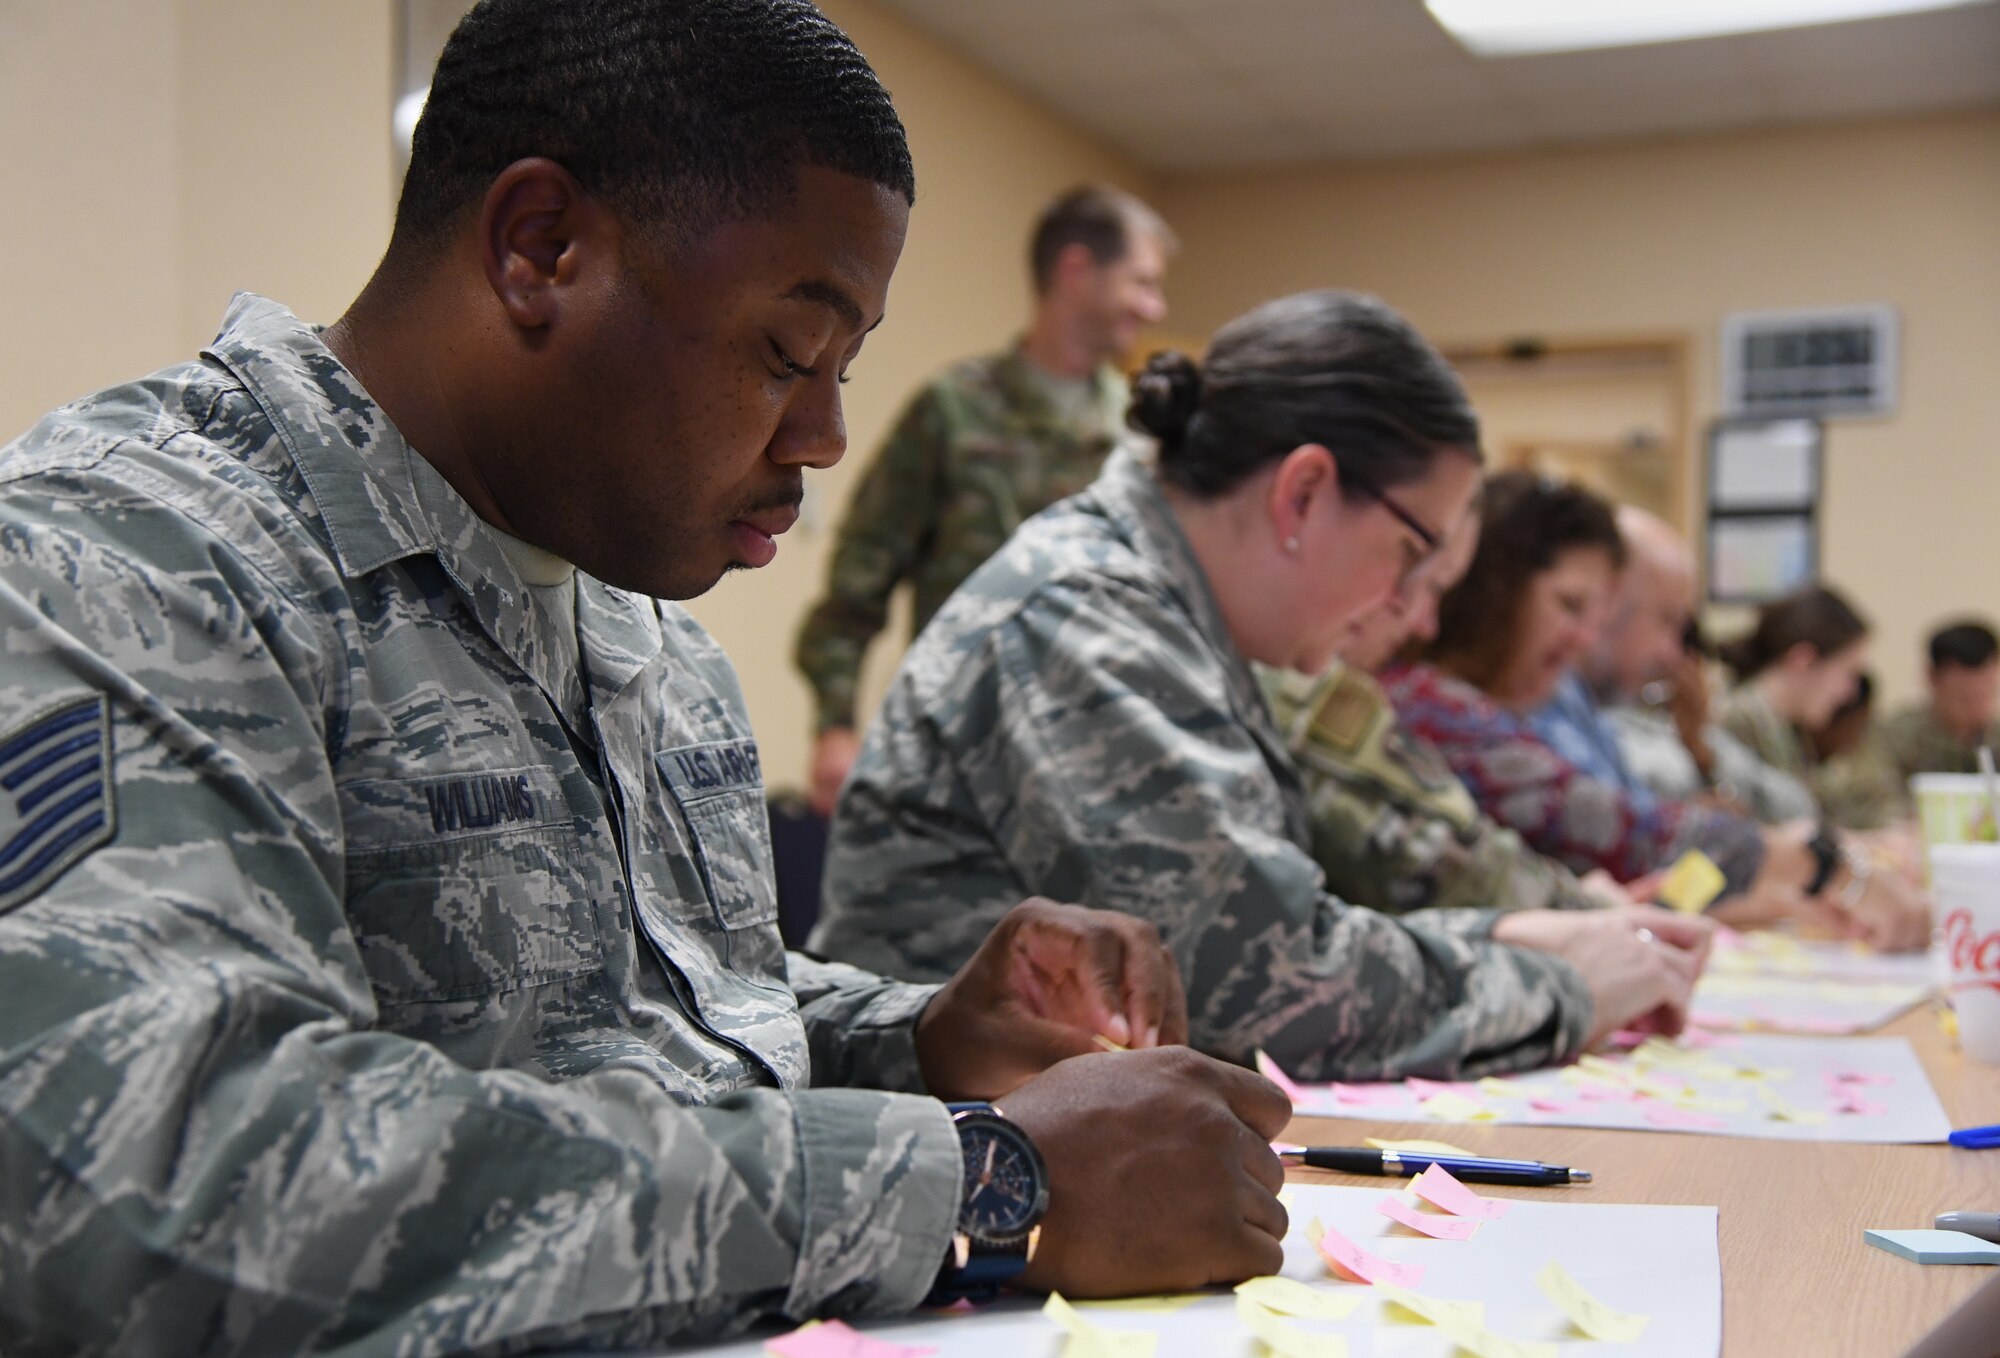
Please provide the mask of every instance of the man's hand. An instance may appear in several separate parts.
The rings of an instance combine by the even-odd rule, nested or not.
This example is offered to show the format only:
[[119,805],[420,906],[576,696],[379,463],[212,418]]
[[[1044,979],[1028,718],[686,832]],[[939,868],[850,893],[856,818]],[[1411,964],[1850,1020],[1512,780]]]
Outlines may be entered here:
[[1120,1047],[1141,1048],[1184,1043],[1188,1037],[1185,998],[1176,965],[1151,924],[1134,916],[1031,899],[1009,911],[970,960],[933,998],[918,1022],[916,1040],[920,1067],[928,1088],[940,1098],[992,1100],[1065,1058],[1102,1049],[1099,1037]]
[[1673,1037],[1686,1025],[1692,987],[1705,959],[1713,927],[1700,918],[1650,907],[1634,906],[1603,911],[1526,911],[1503,916],[1492,935],[1498,941],[1562,956],[1584,976],[1594,1002],[1594,1023],[1587,1045],[1596,1046],[1619,1029],[1634,1028]]
[[831,817],[840,792],[858,755],[860,738],[854,729],[847,727],[828,727],[820,732],[814,742],[809,777],[808,800],[814,812],[824,818]]
[[1849,910],[1857,935],[1877,949],[1886,952],[1913,951],[1927,946],[1931,936],[1931,903],[1927,894],[1906,876],[1878,864],[1871,872],[1859,900]]
[[1180,1047],[1145,1052],[1103,1053],[1066,1060],[1007,1096],[1002,1111],[1029,1132],[1049,1168],[1050,1199],[1037,1250],[1019,1285],[1076,1297],[1104,1297],[1185,1291],[1275,1273],[1282,1267],[1287,1215],[1274,1196],[1283,1183],[1283,1167],[1268,1143],[1291,1119],[1290,1104],[1278,1087],[1259,1076]]

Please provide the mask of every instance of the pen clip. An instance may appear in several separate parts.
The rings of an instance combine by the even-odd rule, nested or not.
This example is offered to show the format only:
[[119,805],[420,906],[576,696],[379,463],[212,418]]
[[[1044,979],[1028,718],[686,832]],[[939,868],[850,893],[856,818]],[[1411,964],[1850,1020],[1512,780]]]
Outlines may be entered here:
[[2000,1148],[2000,1124],[1966,1128],[1950,1131],[1947,1140],[1952,1146],[1968,1149],[1979,1149]]

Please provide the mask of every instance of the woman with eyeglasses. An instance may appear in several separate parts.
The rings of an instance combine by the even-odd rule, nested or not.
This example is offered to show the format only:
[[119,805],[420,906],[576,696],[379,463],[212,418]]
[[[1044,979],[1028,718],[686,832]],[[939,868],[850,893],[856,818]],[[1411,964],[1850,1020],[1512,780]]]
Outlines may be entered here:
[[[1419,581],[1479,484],[1478,425],[1450,368],[1402,319],[1372,299],[1328,290],[1272,301],[1224,327],[1201,364],[1177,353],[1155,356],[1137,383],[1132,420],[1154,443],[1118,452],[1092,488],[1031,520],[937,615],[912,649],[873,724],[835,817],[816,951],[911,978],[945,978],[1024,892],[1125,910],[1154,921],[1186,980],[1193,1045],[1242,1061],[1261,1048],[1302,1079],[1471,1074],[1543,1065],[1633,1022],[1678,1030],[1707,930],[1663,913],[1425,911],[1397,919],[1330,894],[1311,855],[1305,796],[1249,666],[1323,669],[1352,618]],[[1510,946],[1515,930],[1538,947]]]

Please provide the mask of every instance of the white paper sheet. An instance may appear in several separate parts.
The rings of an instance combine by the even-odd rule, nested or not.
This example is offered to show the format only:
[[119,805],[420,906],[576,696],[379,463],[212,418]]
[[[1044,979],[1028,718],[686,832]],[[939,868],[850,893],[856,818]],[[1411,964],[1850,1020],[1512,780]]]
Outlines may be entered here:
[[[1287,1240],[1284,1275],[1367,1297],[1353,1314],[1339,1322],[1287,1318],[1300,1329],[1344,1335],[1352,1358],[1453,1358],[1457,1351],[1441,1331],[1388,1310],[1371,1288],[1335,1279],[1302,1235],[1305,1222],[1316,1216],[1374,1253],[1427,1268],[1421,1292],[1431,1297],[1485,1302],[1487,1326],[1509,1339],[1556,1343],[1561,1353],[1617,1354],[1619,1358],[1712,1358],[1721,1344],[1721,1289],[1715,1207],[1596,1204],[1588,1200],[1609,1186],[1555,1190],[1536,1200],[1514,1199],[1506,1217],[1483,1225],[1469,1242],[1434,1241],[1410,1235],[1374,1211],[1374,1204],[1397,1187],[1387,1179],[1380,1187],[1354,1188],[1296,1185],[1287,1188],[1292,1228]],[[1018,1298],[973,1313],[858,1326],[887,1342],[932,1346],[951,1358],[1058,1358],[1064,1344],[1060,1330],[1039,1313],[1039,1302]],[[1109,1329],[1153,1331],[1159,1336],[1157,1358],[1261,1358],[1263,1350],[1236,1320],[1233,1296],[1224,1291],[1167,1314],[1085,1308],[1087,1319]],[[1535,1277],[1553,1258],[1605,1305],[1652,1318],[1637,1342],[1609,1347],[1583,1336],[1535,1285]],[[764,1358],[761,1339],[694,1350],[711,1358]]]
[[1773,975],[1741,975],[1705,973],[1695,990],[1690,1018],[1693,1025],[1711,1030],[1841,1035],[1871,1032],[1930,998],[1933,986],[1900,982],[1867,982]]
[[[1491,1118],[1437,1117],[1420,1106],[1434,1090],[1402,1084],[1345,1086],[1303,1085],[1300,1115],[1461,1125],[1485,1121],[1739,1136],[1766,1139],[1860,1143],[1943,1143],[1951,1126],[1910,1044],[1901,1037],[1818,1037],[1720,1033],[1688,1053],[1707,1065],[1763,1073],[1763,1080],[1690,1066],[1659,1073],[1693,1089],[1704,1105],[1688,1110],[1719,1125],[1673,1125],[1671,1101],[1651,1094],[1613,1098],[1598,1092],[1618,1083],[1593,1081],[1582,1067],[1539,1071],[1505,1078],[1506,1094],[1471,1084],[1451,1084],[1445,1091],[1473,1100]],[[1825,1116],[1814,1122],[1781,1117],[1758,1091],[1765,1085],[1792,1109]],[[1839,1112],[1843,1099],[1832,1077],[1858,1077],[1845,1085],[1870,1111]],[[1629,1055],[1609,1058],[1631,1072],[1640,1069]]]

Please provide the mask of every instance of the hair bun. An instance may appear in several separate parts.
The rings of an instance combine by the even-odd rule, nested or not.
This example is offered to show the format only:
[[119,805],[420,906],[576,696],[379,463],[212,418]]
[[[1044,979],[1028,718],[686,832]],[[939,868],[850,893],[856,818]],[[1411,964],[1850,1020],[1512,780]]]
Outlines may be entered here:
[[1164,449],[1172,449],[1179,444],[1200,405],[1202,382],[1199,367],[1193,359],[1178,350],[1163,350],[1152,355],[1135,381],[1129,422],[1136,428],[1155,437]]

